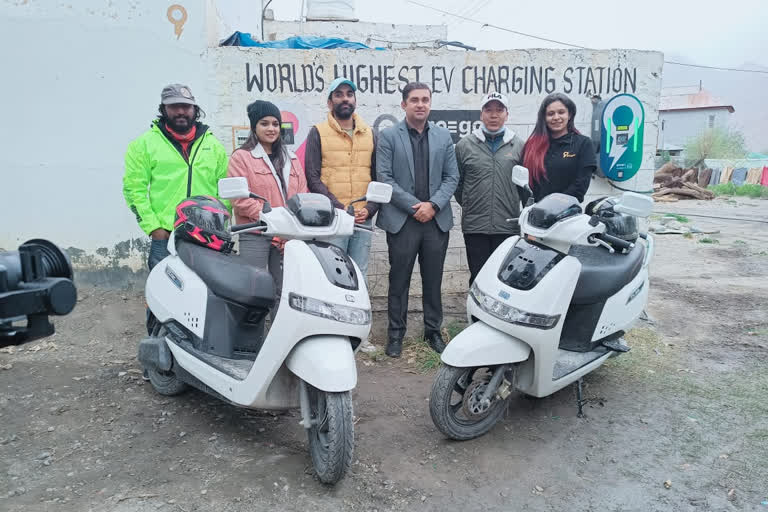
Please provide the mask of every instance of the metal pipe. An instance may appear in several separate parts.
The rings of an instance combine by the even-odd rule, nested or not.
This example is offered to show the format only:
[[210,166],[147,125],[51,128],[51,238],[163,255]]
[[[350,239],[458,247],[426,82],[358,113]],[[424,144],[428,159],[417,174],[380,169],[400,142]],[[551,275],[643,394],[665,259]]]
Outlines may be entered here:
[[306,382],[299,378],[299,392],[300,404],[302,419],[299,423],[301,425],[306,429],[310,429],[312,426],[308,393]]
[[262,4],[261,19],[261,42],[264,42],[264,26],[265,14],[266,10],[272,1],[273,0],[268,0],[265,6],[264,4],[264,0],[262,0]]

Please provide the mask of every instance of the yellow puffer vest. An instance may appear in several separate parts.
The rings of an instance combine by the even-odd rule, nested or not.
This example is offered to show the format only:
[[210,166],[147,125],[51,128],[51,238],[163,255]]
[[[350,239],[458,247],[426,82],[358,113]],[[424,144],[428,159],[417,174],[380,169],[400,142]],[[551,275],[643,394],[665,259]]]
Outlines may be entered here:
[[[374,148],[372,129],[355,113],[353,117],[355,124],[354,137],[350,137],[339,125],[335,118],[329,112],[327,121],[316,125],[321,141],[321,153],[322,157],[321,180],[335,197],[346,206],[352,200],[365,196],[367,187],[371,180],[371,160]],[[357,203],[354,207],[358,210],[363,207],[366,203]]]

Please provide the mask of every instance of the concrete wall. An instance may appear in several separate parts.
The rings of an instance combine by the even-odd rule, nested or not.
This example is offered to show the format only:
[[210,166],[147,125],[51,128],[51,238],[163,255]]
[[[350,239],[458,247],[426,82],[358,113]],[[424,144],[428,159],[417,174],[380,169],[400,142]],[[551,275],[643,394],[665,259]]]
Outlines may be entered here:
[[65,247],[72,247],[73,260],[82,268],[107,269],[104,276],[140,268],[146,239],[123,202],[121,190],[124,151],[128,142],[148,128],[157,111],[162,85],[172,82],[188,83],[201,104],[209,108],[215,99],[215,87],[207,84],[206,0],[183,1],[183,10],[169,9],[176,1],[105,2],[101,0],[79,0],[75,2],[0,2],[0,69],[5,70],[0,86],[5,122],[0,125],[3,149],[0,153],[0,248],[13,249],[30,238],[46,237]]
[[[725,107],[716,109],[664,111],[659,113],[659,130],[658,143],[660,148],[668,145],[683,147],[691,139],[712,126],[727,127],[730,121],[731,114]],[[713,117],[712,123],[709,121]]]
[[[45,237],[69,249],[81,276],[88,275],[117,286],[134,279],[143,269],[147,240],[124,204],[121,191],[124,153],[127,143],[148,128],[157,111],[160,89],[169,82],[187,83],[208,115],[205,120],[230,151],[244,128],[247,132],[246,104],[260,97],[276,102],[295,121],[295,150],[300,150],[310,126],[325,118],[327,87],[336,74],[352,74],[362,87],[358,97],[360,115],[382,128],[401,117],[400,90],[405,81],[418,78],[434,86],[434,114],[458,136],[466,134],[476,118],[478,98],[488,89],[499,89],[511,97],[510,127],[526,137],[532,128],[539,103],[552,90],[567,92],[578,104],[577,126],[587,132],[592,107],[585,93],[600,88],[604,98],[614,93],[633,92],[643,101],[646,113],[646,141],[656,141],[662,54],[642,51],[530,50],[495,52],[467,52],[451,50],[339,51],[270,50],[209,47],[238,25],[237,3],[194,0],[183,2],[186,20],[179,10],[168,11],[177,1],[143,0],[106,5],[99,0],[81,0],[75,5],[44,6],[36,2],[0,3],[0,42],[7,50],[0,57],[2,69],[11,70],[0,84],[7,122],[0,127],[4,150],[0,154],[0,248],[12,249],[30,238]],[[448,289],[459,289],[465,284],[465,264],[460,233],[453,233],[446,268]],[[382,293],[386,265],[385,246],[379,236],[372,257],[371,279],[376,293]],[[622,186],[639,190],[651,188],[654,144],[646,145],[647,163],[638,175]],[[600,80],[607,67],[622,80]],[[592,192],[612,190],[596,180]]]

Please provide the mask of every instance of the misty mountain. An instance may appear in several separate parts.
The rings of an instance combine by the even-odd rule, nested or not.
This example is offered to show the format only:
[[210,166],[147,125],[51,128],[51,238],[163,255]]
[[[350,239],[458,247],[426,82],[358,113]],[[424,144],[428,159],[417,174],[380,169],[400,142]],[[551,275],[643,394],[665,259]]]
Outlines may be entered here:
[[[749,151],[768,152],[768,74],[737,72],[665,64],[663,71],[663,87],[688,86],[698,85],[701,80],[703,88],[734,106],[735,111],[731,116],[731,126],[741,131],[745,136]],[[768,67],[755,63],[746,62],[740,66],[728,66],[738,69],[752,69],[768,71]],[[694,63],[684,57],[665,53],[665,60],[686,63]]]

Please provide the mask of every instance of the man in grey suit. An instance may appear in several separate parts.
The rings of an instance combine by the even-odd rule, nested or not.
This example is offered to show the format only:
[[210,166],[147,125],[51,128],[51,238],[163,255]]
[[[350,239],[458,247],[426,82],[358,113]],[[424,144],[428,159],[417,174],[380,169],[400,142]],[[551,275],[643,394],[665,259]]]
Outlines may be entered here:
[[380,207],[376,225],[386,231],[390,265],[388,303],[388,344],[385,352],[392,357],[399,357],[407,325],[408,293],[414,263],[418,255],[422,281],[424,321],[424,338],[438,354],[445,348],[440,331],[443,316],[442,311],[441,290],[443,267],[453,218],[450,200],[458,184],[459,175],[451,136],[447,130],[427,121],[431,108],[431,91],[425,83],[413,82],[403,88],[401,105],[405,112],[405,119],[396,125],[382,131],[379,135],[376,157],[376,174],[378,180],[393,185],[391,202]]

